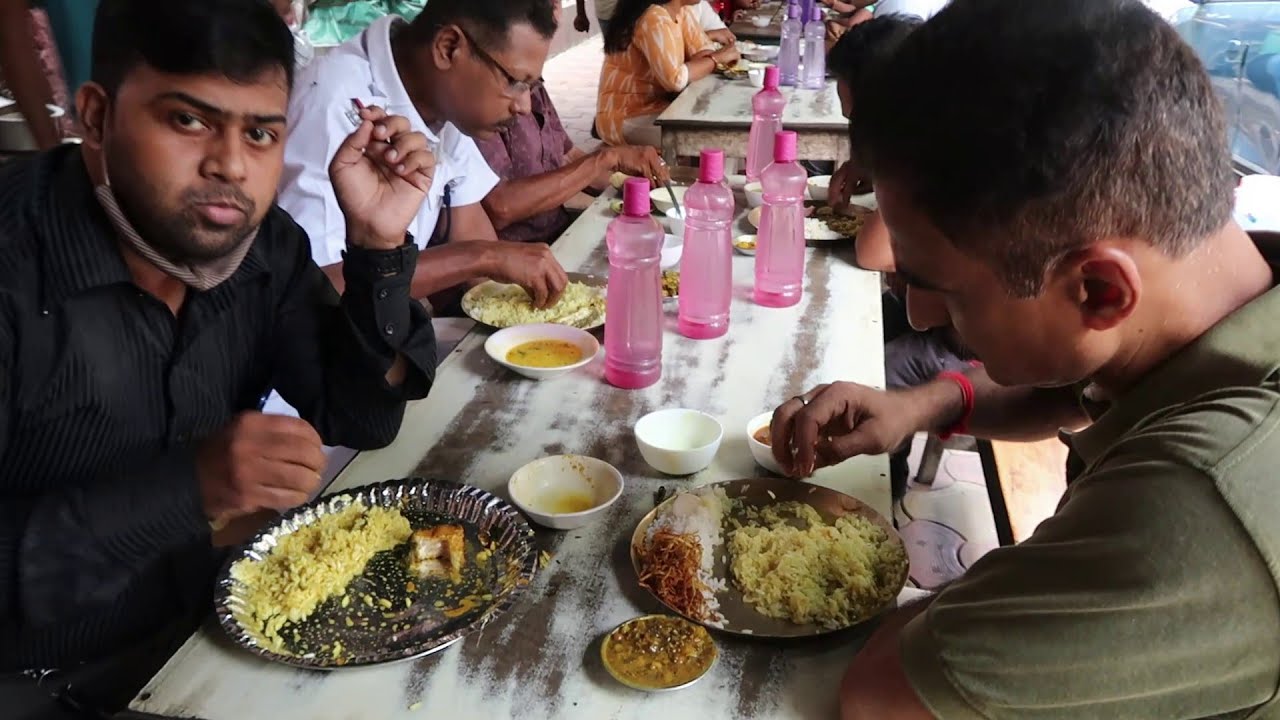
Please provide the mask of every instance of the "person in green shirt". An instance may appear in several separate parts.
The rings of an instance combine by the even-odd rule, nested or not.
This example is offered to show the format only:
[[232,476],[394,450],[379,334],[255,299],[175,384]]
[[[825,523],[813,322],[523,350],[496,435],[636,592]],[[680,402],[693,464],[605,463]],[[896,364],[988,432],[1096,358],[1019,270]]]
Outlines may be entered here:
[[1069,447],[1068,487],[1056,512],[1020,545],[995,549],[929,601],[892,611],[852,659],[839,693],[843,720],[1280,718],[1280,672],[1280,376],[1280,236],[1248,236],[1232,219],[1234,178],[1223,113],[1207,73],[1174,29],[1136,0],[1075,0],[1063,4],[1010,0],[957,0],[907,38],[858,98],[857,152],[872,174],[915,327],[952,325],[985,366],[910,390],[886,392],[843,382],[819,387],[778,407],[772,426],[774,456],[797,478],[857,454],[886,452],[917,431],[964,430],[983,437],[1011,440],[1050,438],[1063,427],[1088,427],[1063,435]]

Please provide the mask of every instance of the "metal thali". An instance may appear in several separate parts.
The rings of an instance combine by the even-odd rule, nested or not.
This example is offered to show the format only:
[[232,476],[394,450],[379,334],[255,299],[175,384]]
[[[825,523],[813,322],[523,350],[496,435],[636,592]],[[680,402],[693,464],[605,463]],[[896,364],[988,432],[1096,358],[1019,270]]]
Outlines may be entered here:
[[[492,281],[486,281],[468,290],[461,299],[461,309],[467,316],[483,327],[495,330],[502,329],[482,321],[477,316],[476,306],[485,296],[506,288],[509,285]],[[607,286],[607,278],[602,275],[594,275],[575,272],[569,272],[567,275],[569,282],[575,282],[590,287],[599,289],[602,295]],[[554,320],[545,321],[555,324],[564,324],[584,330],[591,331],[604,327],[605,320],[602,312],[597,320],[581,324],[558,322]]]
[[[823,635],[846,629],[877,616],[893,607],[908,578],[908,564],[904,561],[898,573],[881,586],[886,599],[881,606],[843,627],[831,628],[815,624],[799,624],[766,616],[747,603],[731,579],[727,546],[729,529],[723,526],[724,542],[715,550],[713,576],[724,580],[726,589],[715,593],[724,622],[720,626],[688,615],[668,604],[646,587],[647,591],[672,612],[711,629],[734,635],[770,639],[802,638]],[[829,524],[840,517],[854,515],[862,517],[884,530],[890,542],[896,543],[906,555],[903,541],[890,522],[872,508],[853,497],[819,485],[778,478],[758,478],[717,483],[705,487],[723,489],[728,497],[748,506],[760,508],[773,504],[794,501],[810,506]],[[674,494],[660,503],[640,521],[632,535],[630,554],[637,580],[642,574],[641,558],[648,530],[658,514],[673,502]]]
[[[236,644],[266,659],[300,667],[322,669],[363,666],[420,657],[443,649],[507,611],[520,597],[536,572],[538,557],[532,529],[516,508],[485,490],[450,482],[415,478],[372,484],[320,499],[291,510],[231,555],[218,576],[214,602],[219,623]],[[397,508],[414,529],[444,524],[463,526],[467,561],[458,583],[443,579],[424,580],[410,573],[405,562],[407,543],[376,555],[349,585],[345,596],[328,598],[302,622],[288,625],[282,635],[290,638],[283,650],[274,649],[247,620],[247,586],[232,576],[231,568],[238,560],[264,560],[285,535],[358,502],[368,507]],[[342,655],[335,657],[330,648],[341,642]]]

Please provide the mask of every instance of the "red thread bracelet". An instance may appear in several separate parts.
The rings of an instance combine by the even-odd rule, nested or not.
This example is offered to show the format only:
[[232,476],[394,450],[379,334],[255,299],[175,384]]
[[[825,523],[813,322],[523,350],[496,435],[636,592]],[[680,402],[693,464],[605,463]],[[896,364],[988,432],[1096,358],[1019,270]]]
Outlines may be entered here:
[[937,379],[944,379],[955,383],[961,389],[963,405],[963,413],[955,423],[938,433],[939,439],[946,440],[957,434],[967,434],[969,424],[975,408],[975,391],[972,383],[966,375],[953,371],[944,371],[936,375]]

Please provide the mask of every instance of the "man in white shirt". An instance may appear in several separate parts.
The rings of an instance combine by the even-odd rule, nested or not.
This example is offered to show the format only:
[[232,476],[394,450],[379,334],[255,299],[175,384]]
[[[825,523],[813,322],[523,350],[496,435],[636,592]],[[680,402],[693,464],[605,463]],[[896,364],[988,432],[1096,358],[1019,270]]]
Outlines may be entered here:
[[408,117],[414,130],[425,134],[436,161],[431,188],[411,231],[420,249],[411,291],[415,298],[431,298],[436,306],[449,304],[457,295],[441,296],[441,292],[482,277],[521,284],[541,308],[556,301],[567,283],[567,276],[546,245],[500,242],[480,202],[498,182],[469,136],[487,137],[530,109],[530,92],[539,82],[556,24],[547,0],[433,0],[411,24],[394,15],[378,20],[360,35],[308,66],[299,77],[289,105],[290,137],[286,147],[279,202],[310,235],[314,258],[341,293],[343,286],[341,269],[346,231],[326,170],[338,145],[352,130],[350,115],[354,100]]

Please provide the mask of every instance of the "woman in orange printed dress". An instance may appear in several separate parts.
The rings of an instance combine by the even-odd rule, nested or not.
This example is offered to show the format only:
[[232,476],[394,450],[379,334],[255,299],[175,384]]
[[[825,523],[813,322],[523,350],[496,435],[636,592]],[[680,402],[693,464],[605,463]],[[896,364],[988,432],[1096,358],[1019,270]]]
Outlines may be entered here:
[[653,121],[685,87],[715,71],[718,65],[735,63],[740,56],[733,44],[716,51],[690,10],[701,0],[620,0],[605,35],[605,56],[599,90],[596,123],[599,136],[609,145],[641,145],[660,146],[660,131]]

